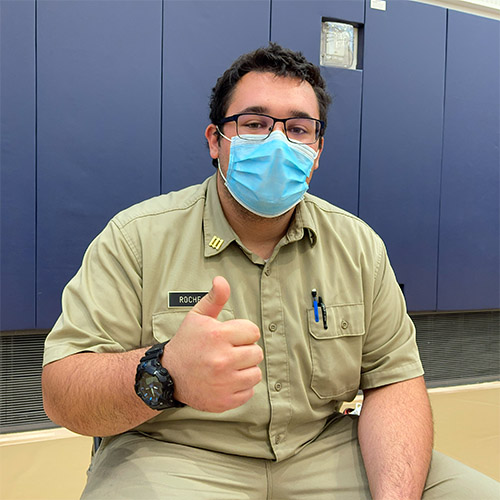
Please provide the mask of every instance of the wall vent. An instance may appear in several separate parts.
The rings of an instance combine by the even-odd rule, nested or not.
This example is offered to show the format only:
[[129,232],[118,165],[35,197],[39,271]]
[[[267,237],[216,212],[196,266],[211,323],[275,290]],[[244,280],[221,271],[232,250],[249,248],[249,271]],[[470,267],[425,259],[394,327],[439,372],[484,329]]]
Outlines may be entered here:
[[47,331],[12,331],[0,333],[0,433],[34,430],[55,427],[45,414],[43,407],[41,384],[41,377],[44,342],[47,335]]
[[500,311],[481,311],[479,312],[470,312],[411,314],[417,330],[417,341],[425,371],[425,377],[428,387],[447,386],[500,380]]

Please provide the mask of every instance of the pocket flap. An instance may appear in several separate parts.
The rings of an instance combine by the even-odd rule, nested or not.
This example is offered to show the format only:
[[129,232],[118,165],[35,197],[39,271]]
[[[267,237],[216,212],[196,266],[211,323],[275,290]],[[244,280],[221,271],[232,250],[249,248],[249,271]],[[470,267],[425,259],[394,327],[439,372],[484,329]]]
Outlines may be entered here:
[[[181,325],[189,310],[181,310],[177,309],[175,310],[162,311],[153,314],[152,319],[152,330],[154,339],[159,342],[163,342],[171,339],[175,334]],[[223,309],[218,316],[218,321],[225,321],[234,319],[233,311],[229,309]]]

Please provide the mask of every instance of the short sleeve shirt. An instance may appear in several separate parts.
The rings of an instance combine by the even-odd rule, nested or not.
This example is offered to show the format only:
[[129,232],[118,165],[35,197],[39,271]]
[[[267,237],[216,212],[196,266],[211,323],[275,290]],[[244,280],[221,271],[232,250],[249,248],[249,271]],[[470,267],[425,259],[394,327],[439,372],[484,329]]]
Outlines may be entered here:
[[[187,407],[166,410],[135,429],[157,439],[226,453],[277,460],[292,456],[317,437],[339,409],[342,402],[352,400],[360,389],[370,389],[423,375],[415,339],[415,331],[381,239],[360,219],[308,193],[297,207],[289,229],[266,262],[244,246],[225,218],[217,194],[216,177],[212,176],[202,184],[145,201],[118,214],[89,246],[80,269],[63,291],[61,315],[47,339],[44,358],[45,364],[79,352],[121,352],[152,345],[172,338],[189,310],[203,292],[209,291],[214,276],[223,275],[231,285],[231,294],[218,319],[224,321],[235,318],[252,320],[260,329],[264,360],[260,365],[263,375],[253,397],[241,407],[218,414],[200,411]],[[316,317],[312,295],[314,288],[324,304],[325,324],[321,307]]]

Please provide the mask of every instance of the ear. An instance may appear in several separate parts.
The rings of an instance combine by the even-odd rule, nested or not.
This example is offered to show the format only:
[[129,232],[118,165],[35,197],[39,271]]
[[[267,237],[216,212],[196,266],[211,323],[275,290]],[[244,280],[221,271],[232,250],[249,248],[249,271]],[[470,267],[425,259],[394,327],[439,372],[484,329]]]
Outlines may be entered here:
[[323,137],[321,137],[318,144],[319,146],[317,152],[317,156],[314,162],[310,172],[309,177],[305,181],[309,184],[312,178],[314,171],[318,169],[319,165],[319,161],[321,154],[323,150],[324,141]]
[[316,158],[312,169],[313,171],[317,169],[319,166],[319,160],[323,150],[324,144],[324,137],[320,137],[319,143],[318,141],[319,147],[317,153],[318,153]]
[[217,159],[219,156],[219,135],[216,128],[215,124],[211,124],[207,126],[205,132],[205,136],[207,140],[209,148],[210,155],[212,159]]

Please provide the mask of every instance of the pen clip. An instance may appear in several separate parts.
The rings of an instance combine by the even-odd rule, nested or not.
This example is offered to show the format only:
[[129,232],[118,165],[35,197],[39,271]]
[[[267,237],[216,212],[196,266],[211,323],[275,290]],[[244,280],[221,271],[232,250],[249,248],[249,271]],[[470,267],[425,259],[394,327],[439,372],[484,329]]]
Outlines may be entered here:
[[319,296],[319,304],[321,308],[322,312],[323,325],[325,330],[328,329],[327,318],[327,310],[326,306],[323,301],[321,296]]

